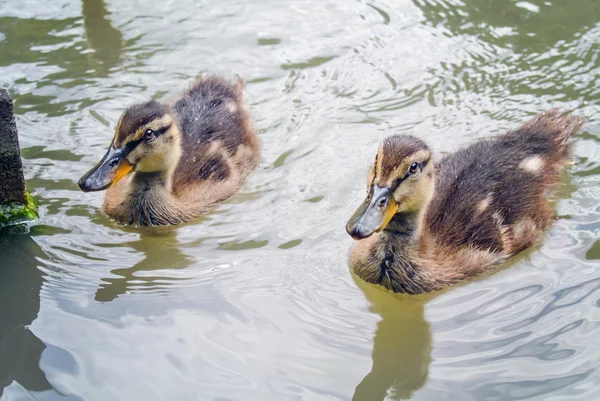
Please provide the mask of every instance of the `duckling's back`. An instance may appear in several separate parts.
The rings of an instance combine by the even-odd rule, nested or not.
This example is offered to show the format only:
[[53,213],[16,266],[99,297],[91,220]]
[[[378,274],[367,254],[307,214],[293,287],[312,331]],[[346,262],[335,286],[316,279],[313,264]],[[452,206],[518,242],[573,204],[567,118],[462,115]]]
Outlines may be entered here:
[[182,154],[174,176],[174,188],[177,192],[190,183],[200,181],[231,182],[235,184],[244,178],[258,163],[260,156],[260,143],[252,127],[249,114],[243,99],[243,80],[233,84],[220,77],[210,76],[198,79],[192,86],[173,106],[181,128],[181,140]]
[[578,131],[583,122],[581,118],[561,115],[558,111],[552,110],[535,117],[516,130],[491,140],[480,142],[446,157],[438,164],[436,190],[425,217],[426,239],[446,248],[483,250],[507,256],[511,256],[532,245],[538,240],[553,220],[553,211],[548,198],[549,193],[558,183],[560,169],[571,161],[572,143],[568,139]]

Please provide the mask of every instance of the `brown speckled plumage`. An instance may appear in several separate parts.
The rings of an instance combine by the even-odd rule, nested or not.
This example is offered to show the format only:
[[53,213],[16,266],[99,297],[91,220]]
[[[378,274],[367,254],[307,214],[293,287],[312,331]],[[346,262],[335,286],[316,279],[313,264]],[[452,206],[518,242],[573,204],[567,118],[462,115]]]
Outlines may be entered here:
[[[413,294],[437,290],[486,271],[538,242],[554,220],[554,212],[548,198],[548,193],[558,185],[560,169],[571,161],[572,143],[569,139],[579,130],[584,120],[578,117],[564,115],[554,109],[533,118],[516,130],[495,138],[478,142],[444,158],[435,167],[431,162],[416,179],[408,178],[392,189],[399,206],[398,211],[384,228],[357,242],[351,254],[350,263],[357,275],[367,282],[381,285],[392,291]],[[408,136],[395,136],[385,140],[379,150],[377,160],[370,174],[370,182],[379,185],[395,182],[386,176],[392,171],[403,176],[408,167],[396,168],[408,159],[413,160],[414,154],[423,150],[420,140]],[[413,207],[402,209],[403,202],[410,202],[411,192],[402,191],[402,187],[409,184],[416,188],[430,188]],[[427,158],[426,152],[419,157]]]
[[[249,113],[243,98],[243,81],[232,84],[220,77],[208,76],[199,79],[180,97],[169,103],[163,103],[153,100],[129,107],[120,119],[109,153],[119,155],[123,165],[132,167],[132,172],[113,181],[108,189],[102,209],[107,215],[124,224],[149,225],[166,225],[182,223],[194,219],[238,191],[249,173],[258,165],[260,158],[260,142],[251,124]],[[112,170],[107,173],[90,172],[79,181],[83,190],[103,190],[107,185],[102,174],[116,176]],[[119,168],[103,166],[105,171]]]

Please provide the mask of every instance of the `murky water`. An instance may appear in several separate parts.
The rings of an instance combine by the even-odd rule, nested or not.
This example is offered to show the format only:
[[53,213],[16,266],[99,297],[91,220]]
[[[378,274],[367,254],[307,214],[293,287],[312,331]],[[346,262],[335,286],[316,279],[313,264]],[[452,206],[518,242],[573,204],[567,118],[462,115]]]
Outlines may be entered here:
[[[600,222],[600,125],[594,120],[600,109],[600,4],[599,0],[501,1],[477,0],[351,1],[317,0],[267,1],[231,0],[191,1],[0,1],[0,82],[14,96],[28,187],[40,201],[43,218],[28,234],[0,236],[0,400],[11,400],[386,400],[600,400]],[[451,151],[463,143],[514,128],[527,117],[552,106],[571,108],[591,119],[577,146],[577,160],[561,188],[560,217],[543,244],[495,274],[440,293],[421,297],[395,297],[353,279],[345,262],[352,241],[344,231],[345,222],[362,198],[366,173],[381,138],[393,132],[413,133],[427,140],[436,152]],[[103,155],[123,107],[145,98],[176,94],[202,71],[243,75],[248,80],[247,95],[264,148],[264,160],[241,193],[196,223],[160,233],[121,228],[99,213],[103,194],[82,194],[76,180]]]

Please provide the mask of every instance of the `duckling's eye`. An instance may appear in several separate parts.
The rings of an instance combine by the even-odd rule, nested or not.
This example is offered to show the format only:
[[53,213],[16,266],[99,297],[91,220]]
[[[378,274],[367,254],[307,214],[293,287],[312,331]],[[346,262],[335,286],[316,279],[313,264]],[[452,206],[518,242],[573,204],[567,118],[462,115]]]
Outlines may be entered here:
[[417,162],[413,162],[410,167],[409,170],[409,174],[416,174],[418,171],[420,167],[419,163]]
[[150,129],[149,129],[144,133],[143,138],[144,139],[148,141],[154,139],[155,135],[154,131]]

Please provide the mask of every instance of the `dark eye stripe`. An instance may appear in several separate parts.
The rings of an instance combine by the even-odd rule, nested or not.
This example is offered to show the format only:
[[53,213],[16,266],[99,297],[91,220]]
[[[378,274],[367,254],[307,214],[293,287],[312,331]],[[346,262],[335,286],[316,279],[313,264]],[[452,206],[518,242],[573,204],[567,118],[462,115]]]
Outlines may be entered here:
[[396,190],[402,182],[408,178],[410,174],[408,172],[405,176],[395,179],[392,183],[390,187],[392,191],[392,192]]
[[[142,142],[143,142],[143,135],[141,138],[127,143],[124,148],[124,155],[128,155],[134,149]],[[161,128],[157,130],[153,130],[155,136],[158,136],[163,134],[168,130],[171,128],[172,124]],[[148,130],[144,131],[145,132]]]
[[163,127],[157,130],[154,130],[155,135],[158,136],[163,134],[168,130],[171,128],[172,124],[169,125],[164,127]]
[[125,156],[127,155],[134,149],[143,141],[143,139],[139,139],[127,143],[124,147],[123,153]]
[[149,130],[153,132],[155,136],[158,136],[165,133],[167,130],[171,128],[172,124],[157,129],[149,128],[145,128],[140,136],[141,138]]
[[[396,179],[392,182],[391,187],[392,191],[395,191],[401,183],[405,180],[411,175],[408,171],[404,176]],[[427,159],[421,163],[421,170],[423,170],[430,160],[430,158]]]

